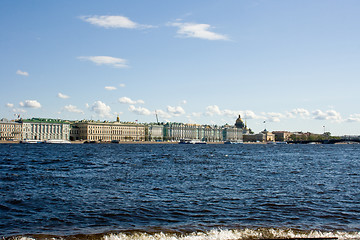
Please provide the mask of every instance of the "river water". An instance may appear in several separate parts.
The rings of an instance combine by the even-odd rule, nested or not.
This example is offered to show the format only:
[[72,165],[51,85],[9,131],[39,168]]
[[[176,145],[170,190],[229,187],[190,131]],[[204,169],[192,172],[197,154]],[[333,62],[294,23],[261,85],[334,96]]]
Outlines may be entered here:
[[341,239],[360,239],[360,145],[231,145],[123,144],[0,144],[0,237],[8,238],[37,239],[53,238],[60,239],[246,239],[313,237],[335,237]]

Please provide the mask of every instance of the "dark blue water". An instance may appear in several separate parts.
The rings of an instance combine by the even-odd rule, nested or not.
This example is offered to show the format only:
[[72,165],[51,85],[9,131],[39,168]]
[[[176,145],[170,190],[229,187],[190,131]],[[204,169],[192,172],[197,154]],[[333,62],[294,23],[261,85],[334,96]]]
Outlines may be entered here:
[[146,145],[96,144],[92,145],[0,144],[0,235],[5,237],[42,234],[38,236],[68,236],[78,234],[114,233],[137,232],[158,233],[163,232],[180,234],[208,232],[212,229],[220,229],[269,231],[269,229],[292,231],[308,234],[312,229],[322,233],[335,233],[335,231],[360,237],[360,145],[174,145],[160,144]]

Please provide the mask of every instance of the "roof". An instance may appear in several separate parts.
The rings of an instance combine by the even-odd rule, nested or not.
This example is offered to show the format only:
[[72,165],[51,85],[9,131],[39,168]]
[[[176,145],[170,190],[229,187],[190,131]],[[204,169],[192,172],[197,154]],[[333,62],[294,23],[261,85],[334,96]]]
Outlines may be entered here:
[[49,123],[66,124],[70,124],[69,122],[64,120],[58,119],[39,118],[34,118],[30,119],[20,119],[20,121],[18,122],[25,123]]

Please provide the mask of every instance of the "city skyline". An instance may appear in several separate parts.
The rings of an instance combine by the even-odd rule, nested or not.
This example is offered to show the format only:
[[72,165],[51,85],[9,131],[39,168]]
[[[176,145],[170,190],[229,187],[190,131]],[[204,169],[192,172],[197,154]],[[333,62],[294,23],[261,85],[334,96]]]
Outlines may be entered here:
[[334,135],[360,134],[360,111],[357,107],[360,70],[358,66],[360,54],[359,1],[234,1],[132,1],[20,1],[0,1],[1,59],[0,75],[1,86],[0,118],[14,119],[16,114],[26,118],[38,117],[74,120],[88,119],[114,121],[119,114],[121,121],[156,122],[155,112],[161,122],[175,122],[224,125],[233,124],[239,113],[254,132],[259,132],[266,128],[270,131],[282,130],[289,131],[330,132]]

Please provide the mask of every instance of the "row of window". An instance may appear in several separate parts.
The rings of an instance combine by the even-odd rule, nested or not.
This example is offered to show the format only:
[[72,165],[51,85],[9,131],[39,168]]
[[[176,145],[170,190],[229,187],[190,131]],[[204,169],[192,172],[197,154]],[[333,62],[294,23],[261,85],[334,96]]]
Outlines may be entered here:
[[89,129],[88,134],[106,134],[123,135],[130,135],[128,134],[133,135],[144,134],[144,131],[125,131],[121,130],[117,131],[108,131],[94,130],[90,130]]

